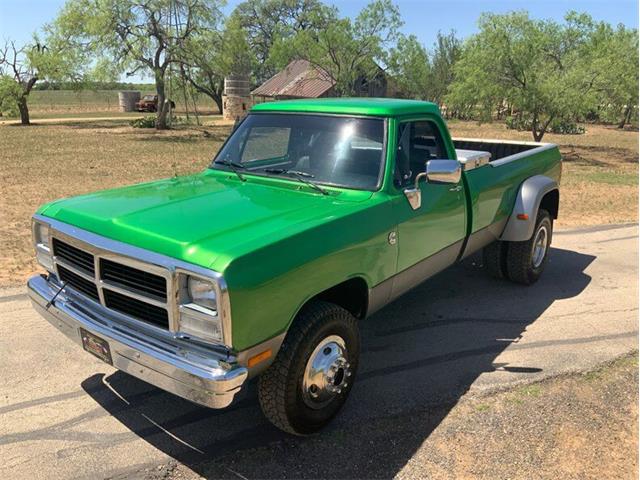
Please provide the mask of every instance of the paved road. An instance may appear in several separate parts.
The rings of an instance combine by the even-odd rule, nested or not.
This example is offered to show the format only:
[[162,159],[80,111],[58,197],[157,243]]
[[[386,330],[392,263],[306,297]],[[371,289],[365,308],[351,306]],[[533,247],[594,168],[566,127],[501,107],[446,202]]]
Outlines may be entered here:
[[[367,471],[354,469],[372,461],[361,456],[386,452],[385,460],[375,466],[375,474],[386,478],[402,472],[410,458],[459,398],[568,372],[582,371],[637,348],[638,322],[638,226],[613,226],[556,232],[546,276],[534,287],[526,288],[487,278],[475,258],[446,271],[399,299],[363,324],[363,356],[358,379],[346,408],[326,434],[310,443],[281,434],[264,420],[255,399],[255,387],[251,385],[245,398],[228,410],[214,411],[200,408],[116,371],[79,350],[32,311],[22,289],[0,291],[0,364],[2,379],[0,395],[0,478],[99,478],[128,475],[176,459],[198,472],[199,462],[214,460],[222,455],[250,447],[293,448],[303,454],[306,448],[333,453],[305,470],[309,476],[359,476]],[[345,452],[328,444],[347,434],[354,425],[385,424],[434,404],[444,405],[428,427],[414,429],[410,438],[391,438],[383,445],[368,445],[364,437],[362,452]]]

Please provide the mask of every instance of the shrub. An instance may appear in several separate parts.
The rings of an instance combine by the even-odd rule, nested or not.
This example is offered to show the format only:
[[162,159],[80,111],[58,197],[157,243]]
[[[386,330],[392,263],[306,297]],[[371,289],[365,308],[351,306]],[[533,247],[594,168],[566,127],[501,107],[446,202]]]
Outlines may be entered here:
[[[546,131],[551,133],[562,134],[581,134],[585,133],[585,127],[578,125],[575,121],[565,118],[559,118],[553,120]],[[512,129],[520,131],[531,131],[532,123],[530,120],[512,116],[506,118],[505,123],[508,129]]]
[[156,116],[147,116],[139,118],[130,121],[130,125],[135,128],[155,128],[156,124]]

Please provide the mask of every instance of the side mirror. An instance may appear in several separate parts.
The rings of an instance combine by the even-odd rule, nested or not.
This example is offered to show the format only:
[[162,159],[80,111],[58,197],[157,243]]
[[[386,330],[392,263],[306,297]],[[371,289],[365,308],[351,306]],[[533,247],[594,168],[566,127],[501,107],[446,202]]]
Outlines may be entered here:
[[441,159],[427,161],[425,171],[417,175],[415,179],[415,183],[413,187],[404,189],[405,195],[413,210],[417,210],[421,205],[421,191],[418,183],[425,177],[428,183],[439,184],[456,184],[460,182],[462,169],[461,164],[457,160]]
[[461,165],[457,160],[439,159],[431,160],[426,163],[426,178],[429,183],[444,184],[458,184],[461,178]]

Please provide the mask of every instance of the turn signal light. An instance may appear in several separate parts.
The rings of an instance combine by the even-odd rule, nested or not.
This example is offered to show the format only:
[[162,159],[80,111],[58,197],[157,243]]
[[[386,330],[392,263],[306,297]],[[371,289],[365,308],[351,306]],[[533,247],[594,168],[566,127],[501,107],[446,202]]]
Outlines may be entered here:
[[525,213],[521,214],[517,214],[517,219],[522,220],[527,220],[529,219],[529,215]]
[[249,358],[247,364],[250,369],[252,367],[271,357],[272,353],[272,349],[268,349],[254,356]]

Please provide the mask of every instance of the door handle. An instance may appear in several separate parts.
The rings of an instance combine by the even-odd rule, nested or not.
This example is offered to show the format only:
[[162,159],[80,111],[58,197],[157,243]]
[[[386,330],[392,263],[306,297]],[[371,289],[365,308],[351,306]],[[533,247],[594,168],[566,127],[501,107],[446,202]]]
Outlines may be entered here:
[[461,191],[463,187],[459,185],[458,186],[450,188],[449,191],[453,192],[457,192]]

